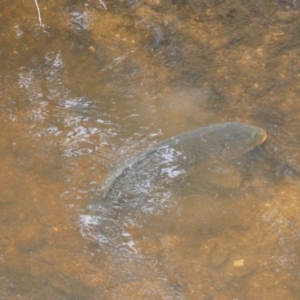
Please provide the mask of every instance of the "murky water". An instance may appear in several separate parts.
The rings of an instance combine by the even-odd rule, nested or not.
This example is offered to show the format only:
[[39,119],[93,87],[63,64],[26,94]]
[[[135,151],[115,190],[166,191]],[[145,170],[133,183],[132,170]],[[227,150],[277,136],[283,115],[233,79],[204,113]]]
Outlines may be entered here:
[[[39,21],[35,0],[25,2],[6,0],[0,4],[0,87],[0,109],[1,119],[0,152],[2,165],[0,173],[0,299],[282,299],[300,299],[300,232],[299,213],[300,138],[299,134],[300,94],[300,42],[298,38],[300,27],[300,1],[296,0],[239,0],[162,1],[158,0],[134,1],[38,1],[42,26]],[[138,198],[126,204],[126,187],[117,185],[110,197],[112,202],[100,203],[91,214],[91,200],[95,190],[110,171],[128,157],[171,136],[209,124],[238,121],[263,128],[269,136],[265,143],[232,162],[240,177],[240,186],[230,189],[174,183],[161,190],[156,179],[146,178],[155,192],[147,194],[149,206],[143,206]],[[115,208],[116,198],[122,206]]]

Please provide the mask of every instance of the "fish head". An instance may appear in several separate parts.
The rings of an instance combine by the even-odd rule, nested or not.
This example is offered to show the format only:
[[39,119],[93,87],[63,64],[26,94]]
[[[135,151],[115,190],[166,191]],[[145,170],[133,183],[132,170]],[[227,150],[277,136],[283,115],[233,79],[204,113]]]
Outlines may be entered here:
[[244,127],[243,132],[244,138],[243,138],[245,145],[249,145],[248,146],[253,148],[261,144],[266,140],[267,136],[266,132],[262,129],[254,126],[244,125],[243,123]]
[[262,129],[257,127],[248,125],[241,123],[235,122],[230,123],[225,123],[222,132],[222,136],[220,136],[220,142],[222,143],[223,147],[222,155],[223,159],[229,160],[240,156],[255,148],[257,146],[261,144],[265,141],[267,136],[266,132]]

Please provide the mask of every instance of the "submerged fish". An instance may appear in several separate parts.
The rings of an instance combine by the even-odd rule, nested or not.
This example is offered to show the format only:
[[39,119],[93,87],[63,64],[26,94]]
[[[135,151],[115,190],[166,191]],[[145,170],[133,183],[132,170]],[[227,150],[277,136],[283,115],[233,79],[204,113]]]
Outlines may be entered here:
[[[105,200],[116,183],[126,176],[130,176],[130,172],[133,172],[137,166],[142,164],[142,168],[148,168],[152,162],[151,158],[156,155],[163,158],[168,161],[168,168],[162,168],[168,172],[181,168],[177,173],[193,171],[204,165],[211,165],[213,166],[236,159],[265,141],[266,137],[266,132],[262,129],[240,123],[230,122],[232,123],[223,123],[206,126],[189,132],[183,133],[158,143],[139,153],[127,159],[107,176],[95,192],[92,202],[96,203]],[[170,178],[176,177],[176,171],[175,175],[169,174]],[[174,168],[170,168],[170,164],[174,164]]]

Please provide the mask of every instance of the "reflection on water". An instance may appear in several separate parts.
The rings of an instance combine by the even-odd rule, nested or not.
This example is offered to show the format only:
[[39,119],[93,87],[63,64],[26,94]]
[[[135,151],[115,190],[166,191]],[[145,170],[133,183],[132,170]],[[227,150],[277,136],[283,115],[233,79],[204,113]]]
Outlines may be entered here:
[[[106,1],[38,1],[44,26],[40,26],[35,1],[20,2],[7,0],[0,3],[0,55],[1,59],[0,82],[1,145],[0,200],[0,299],[212,299],[299,299],[299,282],[300,229],[298,197],[299,193],[299,82],[299,1],[286,0],[222,1],[205,0],[195,1],[124,1],[119,3]],[[143,178],[132,177],[133,182],[116,185],[107,202],[91,205],[92,194],[110,171],[125,159],[155,143],[177,134],[210,124],[236,120],[263,128],[269,134],[266,143],[231,162],[231,167],[237,171],[240,182],[237,188],[219,189],[195,184],[193,175],[189,186],[184,175],[169,185],[158,185],[155,170],[155,156],[147,169],[154,172],[139,173]],[[143,183],[148,206],[142,206],[139,200],[128,202],[124,194],[134,194],[134,182]]]

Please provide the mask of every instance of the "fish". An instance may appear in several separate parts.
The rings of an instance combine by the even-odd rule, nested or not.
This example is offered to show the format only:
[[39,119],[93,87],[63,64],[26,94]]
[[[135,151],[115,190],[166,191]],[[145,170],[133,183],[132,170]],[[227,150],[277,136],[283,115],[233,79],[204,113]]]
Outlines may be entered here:
[[168,166],[173,165],[167,172],[181,170],[169,175],[170,178],[175,177],[177,173],[187,172],[188,173],[200,169],[202,165],[211,166],[217,166],[234,160],[245,154],[261,144],[266,140],[267,136],[266,132],[261,128],[238,122],[228,122],[208,125],[194,130],[177,135],[151,146],[145,150],[134,155],[126,159],[110,173],[106,177],[95,191],[92,200],[94,204],[105,201],[113,188],[121,179],[132,174],[138,165],[142,165],[146,170],[152,162],[151,158],[155,156],[161,157],[168,161]]

